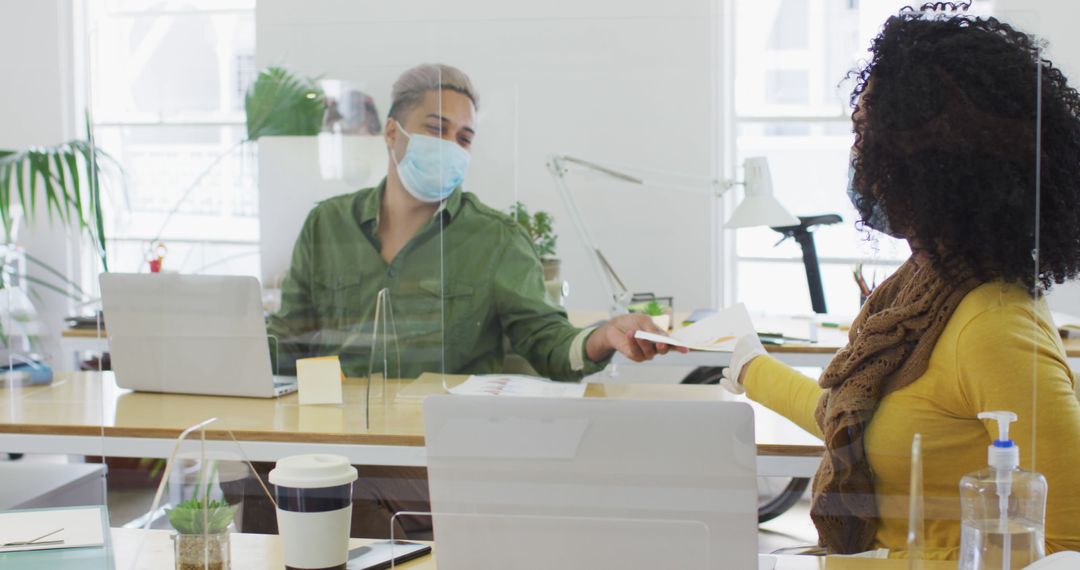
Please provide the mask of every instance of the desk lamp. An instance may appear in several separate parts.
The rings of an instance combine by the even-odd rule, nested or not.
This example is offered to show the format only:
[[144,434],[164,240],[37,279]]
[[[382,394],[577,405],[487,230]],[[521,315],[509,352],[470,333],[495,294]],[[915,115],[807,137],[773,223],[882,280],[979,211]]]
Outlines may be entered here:
[[792,238],[800,245],[806,274],[812,307],[815,313],[823,314],[827,312],[819,261],[817,255],[813,232],[815,226],[836,224],[843,220],[839,215],[833,214],[794,218],[789,215],[787,220],[781,220],[777,214],[784,209],[773,196],[771,177],[766,159],[762,157],[747,158],[744,163],[746,196],[724,226],[731,229],[765,225],[785,236],[780,241]]
[[[800,220],[789,213],[773,196],[767,161],[764,157],[755,157],[745,160],[745,181],[740,183],[735,181],[668,173],[662,174],[668,177],[690,181],[690,185],[676,185],[664,184],[662,188],[701,194],[705,191],[718,198],[722,196],[735,185],[742,184],[746,186],[746,197],[724,225],[730,229],[755,226],[783,227],[800,225]],[[641,186],[656,187],[660,185],[647,182],[642,178],[609,166],[567,155],[556,154],[549,157],[547,167],[578,234],[587,249],[591,263],[607,290],[612,303],[610,310],[611,314],[625,314],[633,296],[591,236],[572,195],[566,177],[571,168],[580,168],[597,172],[621,181]]]

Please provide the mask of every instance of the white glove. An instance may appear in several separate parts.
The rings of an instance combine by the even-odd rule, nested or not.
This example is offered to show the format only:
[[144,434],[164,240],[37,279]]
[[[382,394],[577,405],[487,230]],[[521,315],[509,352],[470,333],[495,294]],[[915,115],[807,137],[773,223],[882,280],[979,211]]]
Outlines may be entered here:
[[745,390],[739,379],[742,370],[753,359],[767,354],[757,334],[753,333],[744,335],[738,339],[733,350],[729,366],[723,372],[720,384],[729,391],[735,394],[743,394]]

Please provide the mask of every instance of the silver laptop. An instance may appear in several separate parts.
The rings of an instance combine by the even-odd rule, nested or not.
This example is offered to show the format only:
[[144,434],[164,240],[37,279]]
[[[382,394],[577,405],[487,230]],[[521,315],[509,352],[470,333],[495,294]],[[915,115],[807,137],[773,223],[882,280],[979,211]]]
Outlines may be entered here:
[[487,568],[514,569],[581,569],[610,568],[650,570],[670,568],[693,570],[760,567],[757,550],[757,486],[753,411],[746,403],[723,402],[521,398],[449,395],[426,398],[424,409],[429,484],[440,570]]
[[276,397],[296,390],[296,377],[272,376],[268,339],[261,301],[260,285],[254,277],[165,274],[138,274],[102,273],[99,278],[113,370],[119,387],[142,391],[256,397]]

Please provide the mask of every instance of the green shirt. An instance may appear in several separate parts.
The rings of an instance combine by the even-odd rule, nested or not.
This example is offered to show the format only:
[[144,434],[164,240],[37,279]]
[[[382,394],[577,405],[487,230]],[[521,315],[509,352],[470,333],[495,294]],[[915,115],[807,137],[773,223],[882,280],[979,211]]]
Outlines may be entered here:
[[[427,371],[478,374],[500,372],[504,356],[503,338],[542,375],[559,380],[575,380],[602,369],[606,363],[593,363],[586,357],[585,344],[591,329],[577,329],[568,322],[565,312],[546,296],[542,267],[526,233],[509,216],[483,205],[475,195],[457,189],[388,265],[383,259],[377,229],[385,179],[379,186],[322,201],[310,212],[296,242],[290,267],[282,286],[281,309],[269,319],[269,332],[280,340],[280,370],[291,371],[295,357],[339,354],[346,375],[364,377],[373,361],[373,371],[409,379]],[[379,291],[386,289],[389,309],[375,313]]]

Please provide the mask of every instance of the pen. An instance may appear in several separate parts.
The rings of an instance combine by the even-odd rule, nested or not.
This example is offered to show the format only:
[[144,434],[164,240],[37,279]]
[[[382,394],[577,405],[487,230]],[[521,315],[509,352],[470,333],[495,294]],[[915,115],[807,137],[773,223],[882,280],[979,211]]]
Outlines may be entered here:
[[808,343],[815,342],[811,339],[786,336],[781,333],[759,332],[758,335],[760,340],[764,341],[769,340],[800,342]]

